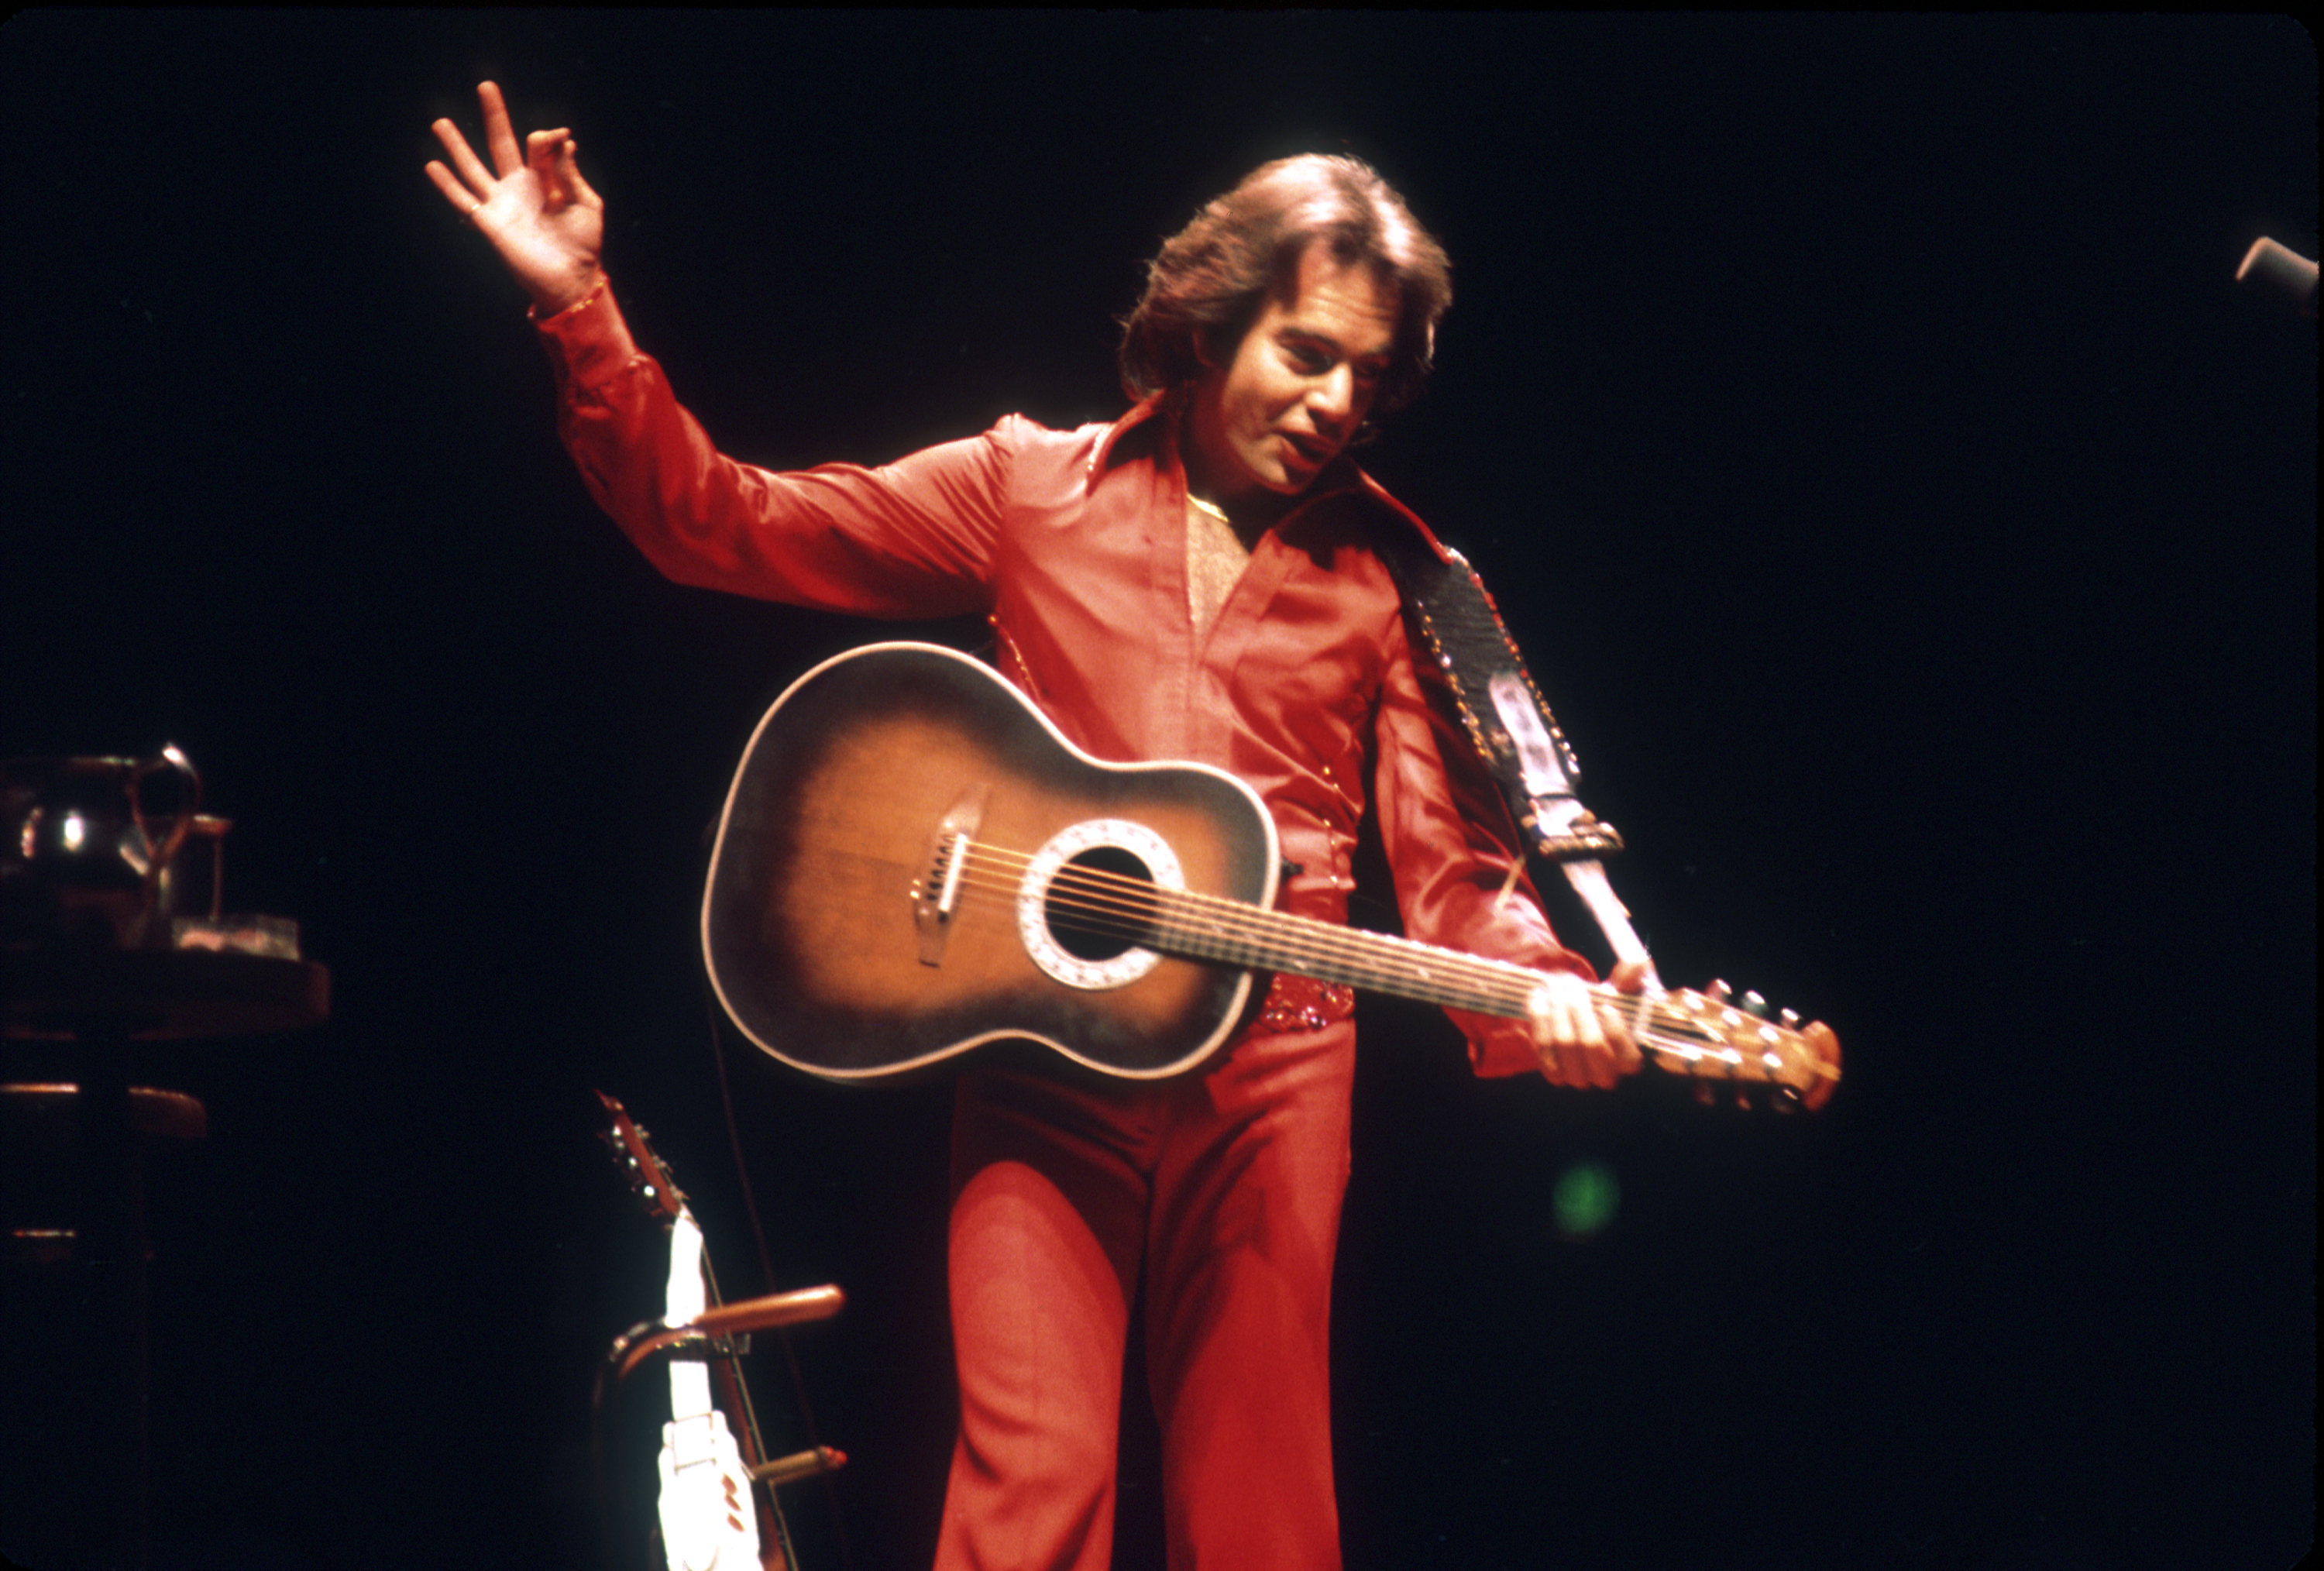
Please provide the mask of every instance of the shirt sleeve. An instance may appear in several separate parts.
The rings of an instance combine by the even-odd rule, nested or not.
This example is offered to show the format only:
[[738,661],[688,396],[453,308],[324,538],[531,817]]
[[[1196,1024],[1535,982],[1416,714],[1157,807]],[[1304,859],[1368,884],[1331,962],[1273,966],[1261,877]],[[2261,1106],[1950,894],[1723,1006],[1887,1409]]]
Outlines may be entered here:
[[558,382],[559,434],[592,495],[660,572],[674,581],[799,605],[889,618],[938,617],[990,609],[991,573],[1008,489],[1015,416],[979,437],[941,445],[879,467],[836,464],[783,474],[740,462],[719,453],[697,421],[678,403],[657,361],[638,350],[607,285],[574,308],[537,322]]
[[[1515,827],[1495,785],[1481,766],[1466,766],[1468,743],[1420,687],[1400,620],[1396,625],[1375,726],[1378,747],[1375,790],[1379,820],[1407,936],[1425,943],[1544,970],[1565,970],[1596,981],[1594,968],[1559,942],[1542,910],[1537,893],[1522,870],[1508,900],[1500,894],[1512,865],[1521,862]],[[1472,1067],[1481,1076],[1508,1076],[1539,1068],[1526,1021],[1447,1010],[1468,1040]]]

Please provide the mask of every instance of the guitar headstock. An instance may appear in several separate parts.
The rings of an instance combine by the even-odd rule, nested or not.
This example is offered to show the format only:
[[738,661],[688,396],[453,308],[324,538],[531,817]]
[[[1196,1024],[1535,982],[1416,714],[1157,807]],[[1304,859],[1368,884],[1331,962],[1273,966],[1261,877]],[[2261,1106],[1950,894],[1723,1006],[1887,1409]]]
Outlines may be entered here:
[[1706,990],[1677,989],[1655,995],[1641,1010],[1633,1031],[1646,1057],[1661,1070],[1693,1079],[1708,1101],[1717,1082],[1766,1088],[1778,1108],[1819,1109],[1829,1100],[1841,1076],[1841,1054],[1837,1034],[1821,1021],[1804,1022],[1790,1009],[1774,1012],[1756,992],[1736,996],[1726,983],[1714,981]]
[[627,1114],[620,1101],[600,1090],[597,1094],[612,1121],[612,1128],[600,1133],[648,1212],[666,1223],[675,1222],[686,1204],[686,1197],[676,1186],[649,1142],[646,1132]]

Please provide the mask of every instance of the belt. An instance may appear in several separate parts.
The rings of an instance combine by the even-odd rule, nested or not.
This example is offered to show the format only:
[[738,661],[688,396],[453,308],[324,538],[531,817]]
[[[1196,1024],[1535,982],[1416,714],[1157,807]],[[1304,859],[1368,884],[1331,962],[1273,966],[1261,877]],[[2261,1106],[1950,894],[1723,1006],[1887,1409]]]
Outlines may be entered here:
[[1251,1029],[1256,1032],[1277,1034],[1319,1030],[1350,1018],[1355,1010],[1355,992],[1347,985],[1280,972],[1276,975]]

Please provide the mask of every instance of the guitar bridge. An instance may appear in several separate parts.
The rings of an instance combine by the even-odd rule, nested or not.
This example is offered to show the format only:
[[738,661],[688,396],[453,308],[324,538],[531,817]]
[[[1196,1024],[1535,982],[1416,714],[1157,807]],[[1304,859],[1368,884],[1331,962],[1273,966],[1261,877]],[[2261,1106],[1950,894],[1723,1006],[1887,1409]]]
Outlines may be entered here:
[[963,794],[939,821],[921,863],[925,871],[912,892],[919,963],[931,967],[941,966],[951,923],[955,916],[969,855],[991,791],[989,783],[978,783]]

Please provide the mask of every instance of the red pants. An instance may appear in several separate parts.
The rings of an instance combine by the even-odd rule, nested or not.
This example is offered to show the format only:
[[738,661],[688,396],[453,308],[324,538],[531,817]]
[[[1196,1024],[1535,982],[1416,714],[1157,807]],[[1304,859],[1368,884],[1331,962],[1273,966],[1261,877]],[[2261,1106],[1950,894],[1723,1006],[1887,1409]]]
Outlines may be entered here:
[[1329,1436],[1328,1312],[1333,1254],[1346,1174],[1354,1029],[1345,1021],[1314,1031],[1248,1036],[1208,1072],[1161,1085],[1086,1086],[995,1069],[964,1074],[956,1103],[949,1257],[951,1307],[963,1409],[936,1563],[943,1571],[1104,1571],[1111,1557],[1116,1445],[1127,1326],[1143,1267],[1148,1380],[1162,1433],[1165,1516],[1173,1571],[1326,1571],[1340,1565]]

